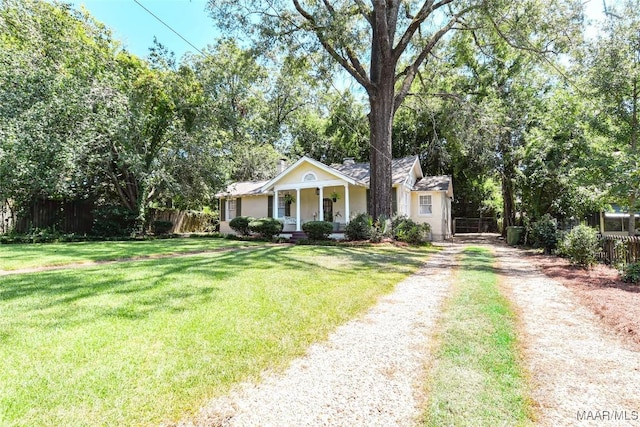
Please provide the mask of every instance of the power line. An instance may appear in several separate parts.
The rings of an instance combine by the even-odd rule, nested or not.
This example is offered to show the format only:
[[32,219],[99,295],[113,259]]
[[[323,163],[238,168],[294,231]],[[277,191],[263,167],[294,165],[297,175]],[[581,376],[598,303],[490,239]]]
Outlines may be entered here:
[[208,56],[178,32],[165,22],[159,17],[147,8],[137,0],[132,0],[148,13],[161,23],[167,28],[179,37],[190,46],[198,52],[204,56]]
[[[179,37],[198,52],[204,56],[209,56],[194,45],[177,31],[137,0],[132,0],[137,4],[144,10],[161,23],[167,28]],[[370,139],[368,142],[369,147],[377,152],[391,162],[392,159],[387,154],[383,152],[373,145],[372,145]],[[334,82],[332,80],[331,84],[332,88],[340,95],[344,98],[344,94],[336,87]],[[311,61],[318,66],[319,65],[313,56],[310,56]],[[338,117],[349,127],[353,127],[348,123],[341,117]],[[294,37],[299,44],[302,44],[295,34]],[[355,131],[357,129],[351,129]],[[272,8],[274,7],[270,5]]]

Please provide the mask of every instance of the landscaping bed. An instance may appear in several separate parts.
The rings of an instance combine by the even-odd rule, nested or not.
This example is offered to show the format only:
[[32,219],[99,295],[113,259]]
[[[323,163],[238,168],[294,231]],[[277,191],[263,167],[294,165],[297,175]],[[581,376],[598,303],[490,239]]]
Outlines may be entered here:
[[572,266],[567,259],[554,256],[537,255],[529,257],[549,277],[561,283],[573,291],[580,301],[594,311],[603,321],[606,325],[614,330],[620,335],[635,349],[640,351],[640,285],[633,285],[622,281],[617,270],[609,266],[599,264],[590,269],[586,269]]

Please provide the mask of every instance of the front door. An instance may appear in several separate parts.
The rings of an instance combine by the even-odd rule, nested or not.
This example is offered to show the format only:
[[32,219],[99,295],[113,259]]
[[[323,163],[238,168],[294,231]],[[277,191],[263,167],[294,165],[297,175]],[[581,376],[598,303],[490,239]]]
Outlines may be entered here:
[[333,222],[333,203],[332,199],[328,198],[324,198],[323,201],[323,215],[324,221]]

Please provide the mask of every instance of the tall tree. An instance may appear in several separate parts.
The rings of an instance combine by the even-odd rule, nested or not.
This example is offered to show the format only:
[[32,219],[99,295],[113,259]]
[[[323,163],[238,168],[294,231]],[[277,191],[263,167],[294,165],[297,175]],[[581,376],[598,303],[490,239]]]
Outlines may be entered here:
[[609,140],[604,151],[608,158],[608,171],[609,193],[612,200],[626,206],[629,212],[628,231],[630,235],[635,235],[635,212],[639,210],[640,192],[640,154],[638,144],[638,137],[640,130],[638,112],[640,97],[640,0],[626,0],[620,8],[609,10],[608,16],[602,35],[591,44],[586,58],[589,71],[588,79],[595,91],[594,101],[599,99],[601,107],[593,124],[595,129]]
[[86,14],[76,12],[67,5],[30,0],[24,1],[7,0],[0,2],[0,183],[0,198],[11,198],[16,205],[21,207],[40,197],[74,199],[91,197],[96,190],[94,181],[82,175],[78,166],[85,150],[88,138],[87,119],[91,114],[93,89],[106,73],[109,61],[118,45],[112,40],[110,31]]
[[[422,65],[439,42],[451,29],[461,27],[465,16],[475,10],[483,10],[488,15],[495,15],[498,19],[493,20],[495,27],[508,36],[508,32],[523,25],[517,23],[542,11],[562,13],[566,11],[555,3],[565,3],[560,0],[551,5],[546,2],[544,6],[536,0],[512,3],[507,1],[457,0],[424,1],[374,0],[369,4],[361,0],[314,0],[308,1],[210,0],[210,10],[220,23],[245,27],[255,23],[261,35],[282,37],[293,34],[293,44],[307,46],[314,41],[365,89],[369,102],[371,189],[370,213],[375,216],[391,215],[391,180],[392,128],[394,115],[410,91],[412,84]],[[255,11],[262,13],[263,21],[256,22]],[[532,40],[526,39],[527,47],[531,48]],[[525,40],[514,38],[511,42],[518,43]],[[305,33],[297,37],[300,30]],[[281,28],[279,33],[273,28]]]

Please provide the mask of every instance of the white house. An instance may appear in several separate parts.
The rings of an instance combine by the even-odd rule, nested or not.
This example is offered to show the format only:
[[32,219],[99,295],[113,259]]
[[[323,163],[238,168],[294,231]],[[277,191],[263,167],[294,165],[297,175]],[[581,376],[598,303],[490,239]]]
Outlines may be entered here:
[[[341,164],[326,165],[309,157],[302,157],[295,163],[281,170],[276,177],[268,181],[231,183],[223,192],[216,194],[220,201],[220,232],[233,233],[228,222],[236,216],[269,217],[281,219],[284,223],[283,234],[300,231],[303,223],[316,220],[334,222],[334,231],[341,233],[349,220],[359,213],[367,212],[369,193],[370,167],[368,163],[357,163],[348,158]],[[392,160],[393,213],[406,216],[419,223],[430,223],[433,240],[442,240],[451,236],[451,201],[453,197],[453,188],[450,176],[424,176],[417,155]]]

